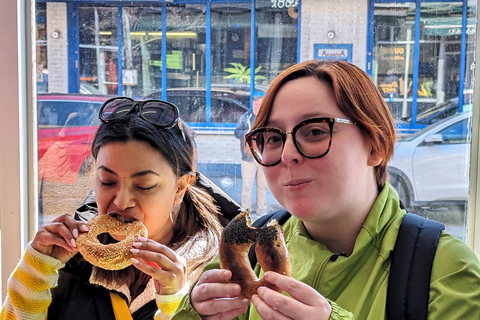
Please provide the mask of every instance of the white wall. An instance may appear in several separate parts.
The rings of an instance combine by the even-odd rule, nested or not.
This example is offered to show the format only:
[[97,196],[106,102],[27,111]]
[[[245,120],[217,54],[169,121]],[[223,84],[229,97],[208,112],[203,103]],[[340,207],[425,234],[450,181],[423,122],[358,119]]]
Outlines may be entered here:
[[[47,6],[47,44],[48,50],[47,54],[48,62],[48,92],[61,93],[68,93],[68,48],[67,37],[68,33],[67,26],[67,7],[66,3],[52,3],[50,2],[46,4]],[[59,31],[59,35],[56,39],[52,35],[55,31]]]
[[[367,26],[368,4],[368,0],[302,0],[301,15],[301,37],[300,60],[303,61],[313,59],[313,50],[314,44],[353,44],[353,50],[352,63],[365,70],[366,59]],[[332,40],[327,37],[327,32],[331,30],[335,31],[335,36]]]

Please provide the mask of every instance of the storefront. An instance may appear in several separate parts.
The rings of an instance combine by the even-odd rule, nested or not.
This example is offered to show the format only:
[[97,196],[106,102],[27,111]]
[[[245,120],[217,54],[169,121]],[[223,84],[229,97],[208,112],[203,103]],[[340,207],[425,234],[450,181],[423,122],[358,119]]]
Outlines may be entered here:
[[447,107],[449,100],[456,105],[456,110],[465,111],[472,106],[473,71],[475,35],[475,3],[471,1],[456,2],[452,1],[417,1],[411,2],[371,1],[369,11],[368,52],[373,53],[367,56],[367,69],[385,98],[401,130],[417,129],[431,123],[422,122],[425,112],[434,108],[439,110]]
[[[167,88],[203,88],[206,107],[202,109],[203,115],[195,127],[235,126],[236,118],[229,123],[215,123],[211,108],[211,87],[242,90],[242,94],[252,94],[257,84],[264,87],[280,72],[298,60],[297,40],[298,14],[298,1],[272,1],[268,0],[246,1],[171,1],[167,2],[153,1],[121,1],[102,3],[80,0],[67,2],[38,2],[37,9],[45,12],[45,19],[38,19],[39,39],[39,52],[43,52],[45,42],[53,43],[62,36],[62,31],[56,32],[57,38],[40,30],[50,29],[42,26],[42,20],[48,24],[49,19],[58,20],[58,16],[50,13],[65,6],[68,49],[68,92],[77,92],[86,87],[99,89],[93,93],[125,95],[137,98],[160,92],[163,99],[169,99]],[[49,80],[54,72],[45,59],[39,59],[43,70],[49,70]],[[50,81],[47,91],[54,92],[60,90]],[[194,113],[194,106],[188,110]]]
[[[175,99],[170,91],[176,87],[203,93],[203,99],[185,98],[192,103],[183,110],[194,128],[231,128],[235,126],[235,118],[217,116],[233,104],[239,111],[250,106],[241,97],[266,88],[272,79],[292,63],[309,59],[341,59],[352,62],[366,70],[377,84],[398,123],[398,127],[407,132],[426,126],[416,117],[434,106],[453,99],[460,111],[471,106],[471,89],[473,85],[474,9],[475,1],[404,1],[364,0],[353,3],[355,13],[344,13],[344,1],[284,0],[236,0],[108,1],[103,2],[82,0],[61,2],[57,0],[37,0],[37,55],[38,89],[50,92],[78,92],[123,95],[140,98],[153,94],[164,99]],[[212,102],[212,89],[227,90],[229,96],[240,95],[225,102]]]

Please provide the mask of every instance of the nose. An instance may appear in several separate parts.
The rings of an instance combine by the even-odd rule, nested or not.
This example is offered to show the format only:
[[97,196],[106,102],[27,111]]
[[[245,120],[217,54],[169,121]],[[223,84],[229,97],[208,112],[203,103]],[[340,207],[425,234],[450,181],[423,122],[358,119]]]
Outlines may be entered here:
[[114,203],[120,211],[121,210],[125,210],[129,208],[134,207],[136,202],[132,192],[131,191],[127,186],[123,186],[118,189],[118,190],[115,196]]
[[291,133],[287,131],[286,140],[283,149],[282,154],[282,158],[281,156],[282,163],[288,167],[302,162],[303,158],[301,154],[298,150],[294,143],[293,137]]

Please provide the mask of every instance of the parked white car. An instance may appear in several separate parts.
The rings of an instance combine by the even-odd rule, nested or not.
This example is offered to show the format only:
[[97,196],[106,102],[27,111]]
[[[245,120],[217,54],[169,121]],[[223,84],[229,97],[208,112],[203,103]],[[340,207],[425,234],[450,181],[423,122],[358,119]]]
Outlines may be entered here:
[[407,209],[418,207],[430,208],[447,204],[464,205],[468,199],[471,132],[471,112],[463,112],[440,121],[398,141],[395,146],[394,156],[388,167],[390,182],[396,189],[401,200]]

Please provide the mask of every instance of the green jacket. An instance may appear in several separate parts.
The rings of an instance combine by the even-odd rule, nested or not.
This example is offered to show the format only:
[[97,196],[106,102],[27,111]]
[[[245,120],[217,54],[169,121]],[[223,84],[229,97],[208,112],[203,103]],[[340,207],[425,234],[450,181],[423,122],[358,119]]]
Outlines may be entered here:
[[[292,216],[283,226],[287,247],[292,261],[292,277],[311,286],[328,299],[333,308],[331,319],[360,319],[377,320],[386,318],[386,299],[391,253],[394,247],[399,227],[406,212],[400,209],[398,197],[392,187],[387,184],[375,202],[356,240],[354,250],[351,256],[347,257],[335,255],[322,244],[311,239],[308,235],[301,221]],[[428,319],[480,319],[480,263],[476,255],[459,239],[443,232],[439,241],[432,269],[429,304]],[[191,305],[189,296],[186,296],[181,303],[173,319],[201,319]],[[261,319],[251,303],[248,311],[237,318],[240,320],[254,320]],[[219,268],[218,256],[205,270]],[[263,273],[258,264],[255,269],[257,276],[262,277]]]

